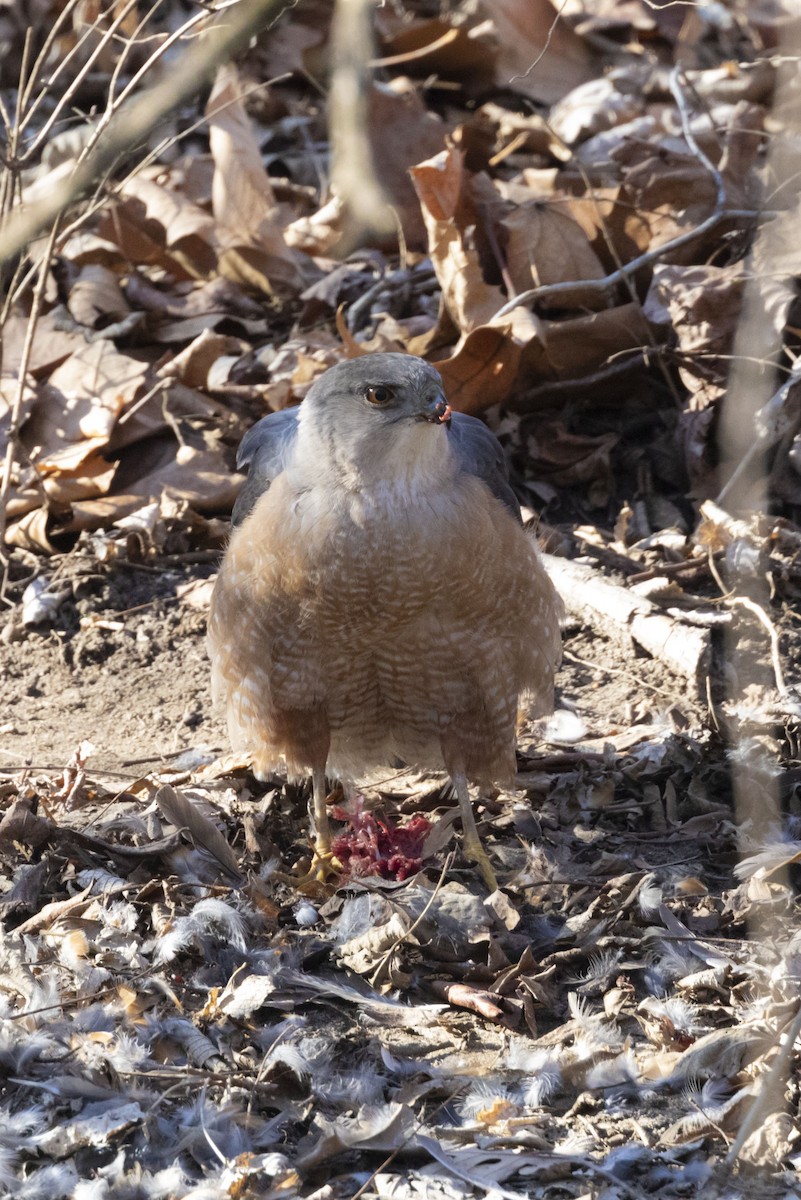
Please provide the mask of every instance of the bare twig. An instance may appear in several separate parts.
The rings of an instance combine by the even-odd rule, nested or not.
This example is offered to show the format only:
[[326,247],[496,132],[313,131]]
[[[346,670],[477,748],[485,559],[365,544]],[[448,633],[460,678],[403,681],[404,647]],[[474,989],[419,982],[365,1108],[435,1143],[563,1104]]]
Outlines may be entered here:
[[97,142],[92,151],[50,195],[11,215],[0,229],[0,262],[18,253],[72,203],[87,192],[96,180],[112,167],[124,153],[146,139],[153,127],[172,109],[198,92],[219,64],[231,56],[280,9],[285,6],[286,0],[248,0],[213,20],[200,40],[185,52],[174,68],[159,83],[116,111],[106,127],[105,137]]
[[[495,315],[494,320],[509,314],[514,308],[586,290],[604,294],[611,293],[617,286],[642,269],[658,261],[665,255],[703,236],[723,220],[738,215],[728,210],[715,210],[709,217],[692,229],[631,260],[622,267],[599,279],[570,280],[526,290],[500,308]],[[757,214],[747,214],[753,217]]]
[[787,690],[781,665],[778,633],[774,624],[770,619],[763,607],[747,597],[737,596],[732,599],[732,603],[744,608],[753,614],[766,630],[770,638],[771,652],[771,660],[778,692],[783,696],[787,695]]
[[[75,95],[106,46],[112,41],[117,30],[122,24],[130,11],[135,7],[137,0],[130,0],[120,9],[111,25],[98,39],[94,47],[73,79],[58,98],[52,111],[39,129],[22,157],[22,161],[26,163],[36,156],[50,137],[54,126],[69,109]],[[30,110],[25,115],[24,121],[29,124],[33,111],[49,89],[43,88]],[[56,72],[55,79],[64,65],[63,61]],[[73,51],[78,49],[77,45]]]
[[[116,88],[131,50],[136,46],[143,44],[148,35],[146,29],[164,0],[154,0],[149,8],[140,18],[136,27],[131,34],[124,39],[124,45],[114,66],[109,83],[108,90],[107,110],[111,109],[115,103],[120,103],[124,97],[116,95]],[[176,32],[180,33],[190,25],[190,20]],[[164,39],[156,37],[157,42],[161,43]]]
[[177,42],[188,37],[190,32],[205,19],[206,14],[202,12],[196,14],[158,46],[141,67],[132,77],[116,98],[111,92],[106,111],[99,121],[87,146],[81,154],[82,159],[88,156],[113,120],[115,114],[134,92],[136,88],[155,65]]
[[689,115],[679,81],[679,68],[675,68],[671,76],[671,88],[681,116],[683,133],[689,147],[710,173],[716,185],[716,197],[714,211],[697,226],[647,251],[600,279],[571,280],[542,286],[524,291],[503,305],[495,315],[495,320],[507,315],[515,308],[586,290],[602,294],[610,294],[620,283],[628,283],[632,276],[677,249],[702,237],[723,220],[733,217],[735,213],[725,207],[726,197],[724,181],[720,173],[700,148],[690,128]]
[[[82,0],[67,0],[56,16],[46,35],[38,55],[28,76],[20,90],[19,102],[20,108],[24,113],[23,128],[27,125],[48,91],[45,87],[31,105],[31,98],[43,66],[47,62],[56,39],[61,33],[64,26]],[[76,40],[75,46],[59,61],[56,71],[56,75],[65,67],[82,42],[82,37]]]

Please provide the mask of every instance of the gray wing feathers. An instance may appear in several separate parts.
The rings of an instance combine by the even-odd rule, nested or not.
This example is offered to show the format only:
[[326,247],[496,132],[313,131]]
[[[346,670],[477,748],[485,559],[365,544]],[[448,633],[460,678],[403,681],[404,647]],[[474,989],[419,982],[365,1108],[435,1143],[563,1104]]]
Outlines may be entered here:
[[[233,509],[232,523],[235,527],[245,520],[259,499],[282,470],[297,433],[298,407],[270,414],[259,421],[246,433],[240,445],[236,459],[238,469],[248,468],[248,474]],[[519,504],[508,482],[508,471],[500,443],[483,422],[465,414],[453,413],[449,432],[450,440],[461,469],[481,479],[517,520],[521,520]]]
[[235,527],[242,523],[252,510],[262,494],[267,491],[274,479],[283,470],[287,456],[297,434],[298,408],[289,408],[268,415],[257,422],[245,435],[239,447],[236,462],[238,469],[248,468],[247,477],[233,508],[232,523]]
[[508,481],[508,469],[501,445],[495,436],[481,420],[460,413],[454,413],[451,418],[450,435],[457,459],[462,469],[482,480],[518,521],[522,523],[519,503]]

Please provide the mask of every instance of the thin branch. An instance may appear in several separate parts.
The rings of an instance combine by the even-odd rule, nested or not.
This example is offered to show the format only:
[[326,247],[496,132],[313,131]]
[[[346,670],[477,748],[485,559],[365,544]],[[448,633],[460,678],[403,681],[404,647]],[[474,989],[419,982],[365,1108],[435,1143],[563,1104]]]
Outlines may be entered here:
[[731,602],[744,608],[755,616],[769,634],[771,649],[771,659],[777,690],[781,696],[785,697],[788,691],[785,682],[781,664],[778,631],[763,607],[747,597],[737,595]]
[[671,90],[679,107],[683,133],[689,147],[710,173],[716,185],[716,198],[714,211],[697,226],[643,253],[601,279],[572,280],[542,286],[524,291],[501,307],[495,315],[494,321],[507,315],[517,307],[571,294],[578,290],[609,294],[621,283],[625,283],[640,270],[658,261],[665,255],[705,235],[724,219],[731,219],[736,214],[725,208],[725,183],[720,173],[700,148],[691,130],[686,102],[679,84],[679,68],[675,68],[671,75]]
[[86,157],[91,151],[110,124],[119,108],[126,102],[140,82],[159,60],[179,41],[188,37],[191,30],[203,21],[206,15],[203,11],[188,20],[153,51],[146,61],[125,85],[119,96],[109,101],[106,111],[100,119],[81,157]]
[[[45,85],[30,106],[31,98],[38,77],[63,26],[82,0],[68,0],[57,16],[46,37],[26,82],[20,98],[21,108],[25,113],[23,121],[23,128],[27,125],[49,91]],[[59,62],[53,79],[57,78],[60,71],[64,69],[72,57],[82,44],[92,26],[88,26],[75,45]]]
[[516,298],[502,306],[494,316],[493,321],[509,314],[514,308],[559,296],[587,290],[604,294],[611,293],[616,286],[643,268],[657,262],[665,255],[703,236],[723,220],[731,218],[734,214],[726,210],[716,210],[696,227],[631,260],[621,268],[600,279],[573,280],[543,286],[522,292]]
[[[115,102],[119,103],[122,98],[115,95],[117,86],[130,53],[138,45],[144,44],[148,38],[147,29],[164,0],[153,0],[152,4],[139,21],[136,27],[130,35],[125,37],[123,46],[112,72],[108,88],[108,99],[107,108],[111,108]],[[148,35],[152,37],[156,37],[161,45],[162,38],[157,35]]]
[[[130,11],[135,7],[137,0],[128,0],[127,4],[121,9],[111,26],[99,38],[95,46],[74,78],[59,97],[53,109],[37,132],[21,159],[25,163],[29,162],[49,139],[53,128],[72,103],[73,98],[88,75],[98,58],[109,43],[113,41],[117,29],[124,21]],[[29,122],[36,105],[25,115],[25,122]],[[37,102],[49,89],[43,87]],[[62,63],[56,73],[62,68]]]
[[0,228],[0,262],[10,258],[22,250],[65,209],[88,191],[94,183],[127,151],[146,139],[153,127],[168,113],[198,92],[220,63],[228,59],[267,23],[268,19],[285,6],[287,0],[248,0],[211,23],[204,37],[187,50],[172,70],[157,84],[117,111],[106,128],[105,137],[96,144],[92,152],[51,194],[24,208],[16,210]]

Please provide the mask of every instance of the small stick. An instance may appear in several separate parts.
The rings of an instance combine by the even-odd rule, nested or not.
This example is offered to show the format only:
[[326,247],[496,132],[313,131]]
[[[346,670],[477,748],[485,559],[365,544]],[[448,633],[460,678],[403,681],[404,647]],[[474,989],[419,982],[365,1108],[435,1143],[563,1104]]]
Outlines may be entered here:
[[735,596],[731,602],[749,610],[760,622],[766,630],[770,638],[771,650],[771,660],[778,692],[783,696],[788,695],[780,660],[779,642],[778,633],[773,622],[761,606],[749,598],[742,596]]

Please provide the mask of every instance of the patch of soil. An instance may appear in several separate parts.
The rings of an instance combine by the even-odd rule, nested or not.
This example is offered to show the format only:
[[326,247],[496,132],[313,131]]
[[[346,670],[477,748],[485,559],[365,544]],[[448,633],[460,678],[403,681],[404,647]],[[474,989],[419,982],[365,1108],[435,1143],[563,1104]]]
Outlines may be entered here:
[[68,593],[58,609],[55,624],[26,629],[15,623],[1,651],[5,684],[0,709],[0,766],[18,766],[29,762],[39,767],[64,765],[84,738],[94,743],[93,770],[123,771],[134,765],[156,763],[190,749],[223,751],[227,745],[224,724],[212,710],[205,640],[205,610],[193,607],[179,595],[181,585],[210,578],[215,567],[192,564],[163,570],[138,567],[105,568],[94,563],[74,561],[59,579]]
[[[180,594],[187,584],[212,579],[217,564],[187,564],[163,569],[132,564],[104,566],[88,558],[69,556],[58,570],[53,586],[66,592],[52,624],[24,629],[14,613],[1,650],[5,685],[0,706],[0,766],[60,767],[66,763],[81,741],[90,740],[95,747],[91,770],[115,772],[173,759],[186,751],[225,753],[228,743],[224,720],[212,705],[205,640],[206,606],[195,607]],[[634,725],[672,721],[679,730],[698,723],[702,710],[683,685],[647,656],[623,655],[618,648],[583,629],[566,630],[564,661],[557,680],[557,705],[576,713],[585,727],[584,738],[613,741]],[[542,734],[542,725],[521,728],[521,747],[534,750]],[[11,599],[21,599],[25,579],[10,588]],[[558,725],[551,730],[555,739],[561,736]]]

